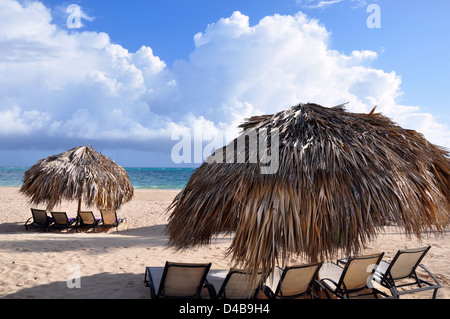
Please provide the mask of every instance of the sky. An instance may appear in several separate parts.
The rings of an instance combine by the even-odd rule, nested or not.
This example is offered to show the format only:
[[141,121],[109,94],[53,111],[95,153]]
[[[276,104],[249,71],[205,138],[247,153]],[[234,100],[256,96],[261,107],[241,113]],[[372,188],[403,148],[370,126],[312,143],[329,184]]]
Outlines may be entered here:
[[348,102],[346,109],[352,112],[369,112],[373,107],[403,127],[419,131],[432,143],[450,148],[450,114],[448,104],[450,97],[450,2],[445,0],[366,0],[240,0],[130,0],[40,1],[0,0],[0,166],[30,166],[38,160],[80,145],[90,145],[124,167],[166,167],[199,166],[214,147],[220,147],[239,133],[238,125],[250,116],[275,113],[300,103],[313,102],[329,107]]

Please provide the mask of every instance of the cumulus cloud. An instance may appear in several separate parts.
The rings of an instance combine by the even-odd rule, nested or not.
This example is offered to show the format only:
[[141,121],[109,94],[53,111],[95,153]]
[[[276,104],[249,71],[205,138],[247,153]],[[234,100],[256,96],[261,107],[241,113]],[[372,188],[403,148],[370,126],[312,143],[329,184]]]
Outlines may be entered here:
[[120,45],[112,43],[106,33],[64,29],[52,24],[51,11],[39,2],[28,2],[21,4],[12,0],[0,0],[0,123],[0,148],[27,148],[38,145],[65,148],[80,144],[95,143],[112,149],[129,148],[169,153],[175,142],[171,138],[174,131],[204,127],[203,138],[213,140],[212,134],[228,131],[228,140],[238,133],[237,126],[247,117],[260,114],[270,114],[302,102],[315,102],[329,107],[348,101],[349,111],[368,112],[376,104],[377,109],[401,124],[423,132],[431,140],[442,145],[450,146],[450,136],[448,128],[438,123],[432,115],[421,112],[419,107],[398,105],[397,101],[401,93],[401,77],[395,73],[371,68],[370,63],[377,58],[377,53],[363,49],[346,54],[330,49],[328,43],[330,35],[325,26],[303,14],[266,16],[255,25],[249,25],[249,17],[239,12],[209,24],[204,31],[192,36],[196,47],[186,59],[177,61],[169,68],[162,59],[154,55],[151,46],[142,46],[137,52],[130,52]]

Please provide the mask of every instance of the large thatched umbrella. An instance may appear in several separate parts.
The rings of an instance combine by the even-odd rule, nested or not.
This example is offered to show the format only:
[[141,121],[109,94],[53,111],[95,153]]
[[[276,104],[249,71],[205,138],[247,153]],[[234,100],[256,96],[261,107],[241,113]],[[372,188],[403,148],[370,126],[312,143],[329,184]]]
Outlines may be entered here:
[[88,206],[94,205],[99,208],[106,208],[117,209],[124,203],[131,199],[134,191],[126,171],[105,155],[97,153],[92,147],[80,146],[57,155],[50,156],[40,160],[25,172],[20,192],[30,197],[30,202],[34,204],[47,203],[47,211],[51,209],[63,200],[78,200],[78,210],[81,210],[81,200]]
[[271,148],[272,154],[279,154],[278,170],[274,173],[262,174],[260,169],[267,165],[261,162],[255,163],[250,160],[257,150],[247,145],[245,163],[211,163],[211,157],[194,172],[185,188],[177,196],[168,210],[174,209],[169,216],[168,231],[170,245],[180,249],[208,243],[215,234],[225,231],[235,231],[229,251],[234,261],[249,270],[260,268],[266,270],[288,257],[299,256],[313,260],[329,258],[337,254],[356,254],[389,222],[395,222],[408,234],[420,235],[425,231],[442,231],[450,223],[450,161],[448,151],[430,143],[418,132],[401,128],[386,117],[378,113],[362,114],[346,112],[343,105],[328,108],[313,104],[300,104],[277,114],[253,117],[240,126],[248,132],[265,130],[279,133],[279,149]]

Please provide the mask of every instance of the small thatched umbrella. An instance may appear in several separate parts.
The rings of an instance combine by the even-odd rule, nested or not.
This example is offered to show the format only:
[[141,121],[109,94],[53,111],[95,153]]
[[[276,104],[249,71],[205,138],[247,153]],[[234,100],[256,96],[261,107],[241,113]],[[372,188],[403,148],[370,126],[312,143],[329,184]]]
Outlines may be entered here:
[[30,202],[34,204],[47,203],[47,211],[51,209],[63,200],[78,200],[78,210],[81,210],[81,200],[88,206],[94,205],[99,208],[117,209],[124,203],[131,199],[134,191],[126,171],[106,156],[98,153],[91,147],[80,146],[57,155],[50,156],[40,160],[25,172],[20,192],[30,197]]
[[[210,163],[208,159],[194,172],[185,188],[178,194],[169,208],[171,212],[168,225],[169,244],[179,249],[185,249],[197,245],[209,243],[215,234],[225,231],[235,231],[229,251],[234,261],[249,270],[261,268],[267,271],[281,260],[294,256],[299,256],[312,260],[331,258],[337,253],[355,254],[389,222],[395,222],[408,234],[414,234],[420,237],[422,232],[441,231],[450,223],[450,161],[448,151],[431,144],[418,132],[401,128],[386,117],[378,113],[362,114],[346,112],[343,105],[328,108],[313,104],[300,104],[273,115],[252,117],[240,127],[248,131],[266,129],[279,132],[279,148],[270,150],[279,154],[279,168],[274,174],[261,174],[262,162],[253,163],[249,160],[257,150],[246,147],[246,158],[244,163]],[[225,151],[221,148],[216,153]]]

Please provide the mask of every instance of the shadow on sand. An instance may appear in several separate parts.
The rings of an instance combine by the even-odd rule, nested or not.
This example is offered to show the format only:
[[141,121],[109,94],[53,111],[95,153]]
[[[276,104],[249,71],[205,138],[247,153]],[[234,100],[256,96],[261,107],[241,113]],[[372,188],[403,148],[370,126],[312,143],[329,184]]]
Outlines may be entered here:
[[144,273],[140,274],[128,273],[118,274],[104,273],[100,273],[90,276],[82,276],[79,278],[69,278],[65,281],[54,282],[49,284],[41,285],[23,289],[17,292],[2,297],[2,299],[42,299],[44,295],[46,299],[83,299],[87,298],[92,299],[150,299],[150,295],[149,288],[144,286]]

